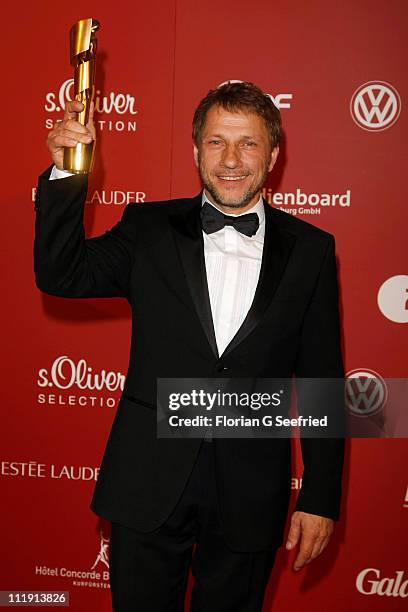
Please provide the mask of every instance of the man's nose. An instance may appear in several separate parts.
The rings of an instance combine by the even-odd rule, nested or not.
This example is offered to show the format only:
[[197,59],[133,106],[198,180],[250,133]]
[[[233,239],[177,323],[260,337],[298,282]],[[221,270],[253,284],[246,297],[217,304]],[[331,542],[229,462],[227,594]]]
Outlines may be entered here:
[[228,145],[224,150],[223,155],[221,160],[223,165],[229,168],[233,168],[237,167],[240,163],[240,151],[236,146],[232,145]]

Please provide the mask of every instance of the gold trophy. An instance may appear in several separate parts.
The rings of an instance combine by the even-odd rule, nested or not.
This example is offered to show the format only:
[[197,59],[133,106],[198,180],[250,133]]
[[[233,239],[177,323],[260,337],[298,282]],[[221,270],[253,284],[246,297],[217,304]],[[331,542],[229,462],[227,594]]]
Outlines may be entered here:
[[[83,125],[88,124],[91,101],[94,97],[95,68],[97,41],[95,34],[101,24],[96,20],[90,18],[78,21],[70,30],[70,62],[74,69],[74,99],[81,102],[84,106],[83,112],[77,113],[77,120]],[[88,144],[79,143],[74,147],[65,147],[63,160],[64,170],[77,174],[86,174],[92,171],[94,147],[94,141]]]

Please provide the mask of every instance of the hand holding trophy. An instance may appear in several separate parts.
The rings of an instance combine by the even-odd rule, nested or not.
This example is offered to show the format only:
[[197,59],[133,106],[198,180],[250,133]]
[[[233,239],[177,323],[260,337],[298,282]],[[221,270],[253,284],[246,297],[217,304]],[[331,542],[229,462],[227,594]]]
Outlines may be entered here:
[[95,131],[93,123],[93,106],[96,50],[97,44],[95,33],[99,28],[99,22],[93,19],[86,19],[78,21],[70,30],[70,50],[71,64],[74,68],[74,100],[67,103],[63,121],[56,124],[54,128],[48,135],[47,144],[54,162],[58,169],[77,174],[86,174],[92,171],[95,137]]

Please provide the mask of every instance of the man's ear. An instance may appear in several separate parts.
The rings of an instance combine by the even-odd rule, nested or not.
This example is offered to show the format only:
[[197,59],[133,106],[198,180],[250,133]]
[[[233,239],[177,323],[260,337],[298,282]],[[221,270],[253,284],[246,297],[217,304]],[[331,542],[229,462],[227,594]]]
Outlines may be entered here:
[[273,149],[271,153],[270,162],[268,170],[269,173],[273,168],[276,162],[279,152],[279,145],[276,145],[274,149]]
[[198,167],[199,166],[199,162],[198,158],[199,154],[198,149],[196,145],[197,144],[194,144],[193,149],[193,154],[196,166]]

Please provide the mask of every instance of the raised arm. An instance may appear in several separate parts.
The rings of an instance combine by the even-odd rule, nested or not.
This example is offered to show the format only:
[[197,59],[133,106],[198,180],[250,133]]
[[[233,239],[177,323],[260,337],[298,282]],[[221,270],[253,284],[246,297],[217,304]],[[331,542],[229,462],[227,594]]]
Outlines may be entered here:
[[[129,293],[129,279],[134,253],[134,227],[130,222],[132,206],[126,207],[120,222],[102,236],[86,240],[83,225],[83,216],[87,190],[87,175],[69,175],[65,178],[50,180],[51,167],[39,177],[36,201],[36,218],[34,252],[34,268],[37,287],[47,293],[63,297],[127,297]],[[80,102],[73,101],[67,103],[64,119],[49,134],[47,143],[53,162],[58,170],[63,171],[63,147],[68,146],[75,146],[77,142],[89,142],[94,138],[93,109],[87,126],[83,126],[75,120],[75,113],[83,109]]]

